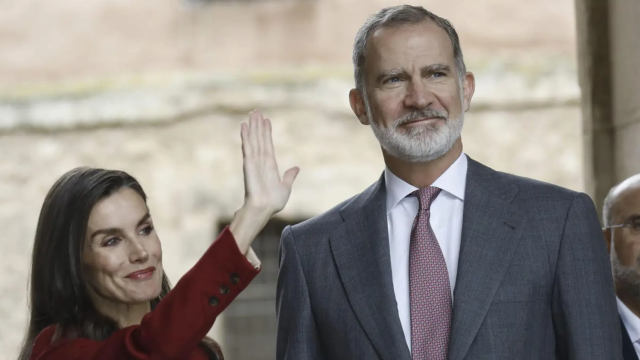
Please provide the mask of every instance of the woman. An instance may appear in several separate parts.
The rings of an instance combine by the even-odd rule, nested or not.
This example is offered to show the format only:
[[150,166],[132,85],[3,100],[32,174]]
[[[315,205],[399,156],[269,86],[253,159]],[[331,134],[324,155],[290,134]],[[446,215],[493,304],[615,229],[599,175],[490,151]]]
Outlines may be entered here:
[[244,161],[245,203],[202,257],[171,291],[162,267],[162,251],[146,202],[145,193],[135,179],[124,172],[85,168],[72,170],[59,179],[49,192],[42,207],[34,244],[30,288],[31,310],[28,330],[19,359],[47,360],[184,359],[223,359],[220,349],[215,342],[205,337],[217,317],[259,272],[259,261],[250,248],[252,241],[271,217],[286,205],[298,168],[289,169],[280,180],[273,149],[270,122],[257,112],[251,112],[248,124],[241,124],[242,149]]

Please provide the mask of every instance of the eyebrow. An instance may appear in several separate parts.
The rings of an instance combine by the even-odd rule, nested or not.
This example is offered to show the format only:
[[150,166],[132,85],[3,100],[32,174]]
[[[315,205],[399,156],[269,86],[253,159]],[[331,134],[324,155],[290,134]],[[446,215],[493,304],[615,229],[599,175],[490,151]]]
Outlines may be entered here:
[[[443,72],[449,73],[451,70],[450,66],[443,64],[433,64],[424,67],[420,69],[422,74],[428,73]],[[393,69],[379,73],[376,78],[376,82],[380,82],[385,78],[398,76],[407,72],[402,68],[397,69]]]
[[[118,233],[122,231],[122,229],[118,228],[107,228],[105,229],[101,229],[96,231],[92,234],[90,238],[93,239],[95,236],[100,235],[113,235]],[[139,223],[135,226],[137,227],[141,225],[147,221],[150,217],[150,213],[148,212],[137,222]]]
[[451,70],[450,66],[443,64],[434,64],[429,66],[428,66],[421,69],[422,72],[432,72],[430,73],[437,72],[447,72],[447,73],[451,72]]

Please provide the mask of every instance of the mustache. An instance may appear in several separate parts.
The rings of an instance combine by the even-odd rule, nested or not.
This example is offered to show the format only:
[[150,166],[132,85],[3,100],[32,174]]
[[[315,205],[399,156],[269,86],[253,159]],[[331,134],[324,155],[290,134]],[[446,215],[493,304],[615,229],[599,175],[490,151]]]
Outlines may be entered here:
[[448,121],[448,114],[445,112],[432,109],[425,109],[423,110],[415,111],[405,115],[400,118],[394,122],[394,127],[398,127],[419,119],[430,118],[440,118],[444,119]]

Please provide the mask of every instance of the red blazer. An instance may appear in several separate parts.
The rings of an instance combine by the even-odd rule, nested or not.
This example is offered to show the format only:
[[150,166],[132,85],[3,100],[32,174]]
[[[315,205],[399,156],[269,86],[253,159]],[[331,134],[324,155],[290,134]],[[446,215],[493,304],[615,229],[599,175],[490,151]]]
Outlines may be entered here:
[[259,273],[239,250],[233,236],[227,226],[192,269],[184,275],[174,288],[156,307],[153,311],[145,315],[140,324],[121,329],[102,342],[80,338],[74,339],[60,339],[52,343],[55,326],[46,327],[35,339],[31,360],[164,360],[174,359],[207,360],[206,354],[197,346],[212,326],[216,318],[249,283]]

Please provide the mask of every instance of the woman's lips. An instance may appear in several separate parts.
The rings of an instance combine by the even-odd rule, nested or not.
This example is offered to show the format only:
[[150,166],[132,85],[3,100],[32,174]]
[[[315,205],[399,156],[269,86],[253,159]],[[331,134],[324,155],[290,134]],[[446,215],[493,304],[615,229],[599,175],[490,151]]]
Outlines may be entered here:
[[137,280],[150,278],[156,270],[155,267],[148,267],[148,268],[131,273],[130,274],[125,277],[127,278]]

